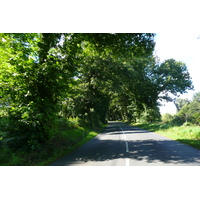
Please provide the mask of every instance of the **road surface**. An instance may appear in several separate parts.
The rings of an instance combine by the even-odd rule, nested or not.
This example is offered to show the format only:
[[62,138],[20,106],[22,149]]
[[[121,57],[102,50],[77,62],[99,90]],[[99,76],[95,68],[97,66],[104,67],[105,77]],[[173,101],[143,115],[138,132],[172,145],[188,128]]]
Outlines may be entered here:
[[191,147],[165,137],[155,133],[151,132],[132,126],[126,124],[121,122],[109,122],[109,124],[102,133],[99,134],[94,138],[75,150],[69,154],[51,164],[50,166],[151,166],[155,165],[160,166],[164,166],[168,165],[173,166],[180,166],[195,165],[200,166],[200,150]]

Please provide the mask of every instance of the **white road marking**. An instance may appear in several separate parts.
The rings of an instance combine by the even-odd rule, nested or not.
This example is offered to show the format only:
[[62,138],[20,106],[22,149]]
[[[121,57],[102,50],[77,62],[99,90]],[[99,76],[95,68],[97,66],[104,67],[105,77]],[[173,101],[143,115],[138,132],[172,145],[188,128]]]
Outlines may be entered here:
[[[124,138],[126,146],[126,152],[129,152],[128,142],[125,140],[127,140],[126,135],[121,127],[119,126],[122,131]],[[129,166],[129,158],[126,158],[126,166]]]
[[123,131],[124,139],[127,140],[126,135],[124,133]]
[[126,159],[126,166],[130,166],[129,163],[129,159],[127,157]]
[[122,131],[125,141],[126,145],[126,152],[129,152],[128,143],[127,141],[126,143],[127,137],[126,139],[126,135],[121,127],[119,126]]
[[119,126],[122,131],[123,135],[125,140],[127,140],[126,136],[122,128]]
[[128,143],[129,142],[125,142],[126,144],[126,152],[129,152]]

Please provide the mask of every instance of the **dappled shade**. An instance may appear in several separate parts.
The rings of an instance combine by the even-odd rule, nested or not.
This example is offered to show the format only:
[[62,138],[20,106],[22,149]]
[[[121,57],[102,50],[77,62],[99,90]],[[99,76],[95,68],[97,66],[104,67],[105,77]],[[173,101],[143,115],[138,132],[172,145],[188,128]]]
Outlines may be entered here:
[[[156,134],[142,129],[130,126],[125,125],[121,123],[111,123],[109,127],[105,129],[102,133],[84,145],[65,157],[51,164],[54,165],[85,165],[83,164],[90,165],[107,165],[105,161],[109,162],[113,161],[113,162],[117,159],[124,159],[129,158],[133,165],[186,165],[200,165],[200,151],[176,141],[171,140],[162,136]],[[119,140],[119,138],[122,133],[117,125],[121,124],[125,134],[127,135],[127,138],[132,138],[132,140],[127,140],[129,148],[129,152],[125,152],[125,144],[124,140]],[[142,161],[141,163],[137,161]],[[105,138],[109,137],[109,139]]]

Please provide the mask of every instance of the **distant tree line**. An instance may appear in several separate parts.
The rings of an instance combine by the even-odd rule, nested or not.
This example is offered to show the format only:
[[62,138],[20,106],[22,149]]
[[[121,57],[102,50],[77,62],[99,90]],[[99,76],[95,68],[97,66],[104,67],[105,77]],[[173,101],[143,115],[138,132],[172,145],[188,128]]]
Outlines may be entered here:
[[175,103],[177,109],[177,113],[174,115],[172,115],[168,113],[163,116],[163,120],[166,122],[173,122],[171,123],[182,125],[182,124],[189,125],[189,124],[200,125],[200,92],[198,92],[194,94],[192,100],[178,98],[174,101],[174,105]]

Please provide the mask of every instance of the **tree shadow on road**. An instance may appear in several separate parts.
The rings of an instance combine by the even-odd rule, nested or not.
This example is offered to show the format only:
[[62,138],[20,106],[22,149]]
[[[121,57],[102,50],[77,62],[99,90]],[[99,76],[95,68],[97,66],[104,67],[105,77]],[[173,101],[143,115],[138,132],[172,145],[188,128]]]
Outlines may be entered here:
[[[161,139],[157,140],[150,139],[144,140],[137,140],[127,141],[129,148],[129,152],[126,152],[126,146],[125,141],[121,140],[105,139],[99,139],[99,136],[94,138],[73,152],[52,164],[53,165],[61,166],[68,165],[72,166],[77,163],[84,163],[92,161],[97,162],[105,161],[109,161],[117,159],[126,158],[132,159],[136,161],[143,161],[147,164],[144,165],[149,165],[157,163],[172,165],[189,165],[187,164],[196,165],[200,165],[200,151],[191,147],[176,141],[170,140]],[[112,134],[117,135],[122,133],[116,130],[116,127],[112,126],[106,128],[107,129],[100,134],[109,134],[112,139]],[[129,126],[131,127],[124,129],[127,135],[134,129],[135,133],[141,134],[146,132],[146,134],[151,133],[141,129]],[[105,133],[108,131],[109,129],[109,133]]]
[[[182,150],[182,144],[178,142],[172,141],[155,141],[151,140],[139,141],[134,141],[128,142],[129,148],[128,154],[125,150],[125,142],[120,142],[120,145],[118,141],[112,140],[106,140],[108,141],[103,140],[101,144],[90,150],[86,150],[82,147],[73,152],[59,161],[58,160],[56,165],[72,165],[78,161],[86,162],[93,161],[99,162],[100,161],[107,161],[122,158],[128,158],[133,159],[137,161],[144,161],[150,164],[152,163],[161,162],[174,165],[175,164],[192,164],[198,161],[200,166],[200,155],[198,149],[195,154],[191,154],[189,147],[184,148],[184,153]],[[167,146],[169,148],[164,148]]]

